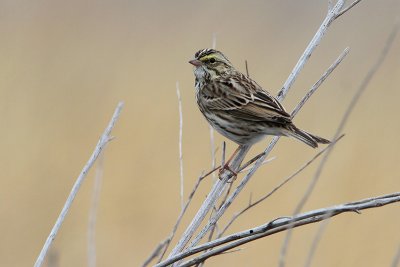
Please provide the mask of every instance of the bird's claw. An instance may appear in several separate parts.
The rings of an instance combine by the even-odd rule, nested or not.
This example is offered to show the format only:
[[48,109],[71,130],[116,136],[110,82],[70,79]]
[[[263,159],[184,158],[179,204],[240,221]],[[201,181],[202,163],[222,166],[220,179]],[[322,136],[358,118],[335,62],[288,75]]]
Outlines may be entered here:
[[222,180],[222,175],[227,171],[229,171],[231,175],[231,178],[226,182],[231,183],[237,178],[237,173],[230,168],[229,165],[226,164],[220,168],[219,171],[219,179]]

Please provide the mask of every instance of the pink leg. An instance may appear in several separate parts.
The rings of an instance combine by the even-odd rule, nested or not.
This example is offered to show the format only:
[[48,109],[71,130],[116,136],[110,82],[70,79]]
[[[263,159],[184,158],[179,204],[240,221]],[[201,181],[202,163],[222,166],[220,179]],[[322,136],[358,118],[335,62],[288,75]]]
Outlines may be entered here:
[[239,150],[240,150],[241,146],[238,146],[238,147],[234,152],[232,155],[224,165],[220,168],[219,172],[220,176],[223,172],[227,170],[231,172],[234,176],[235,178],[237,175],[237,173],[232,170],[229,165],[232,159],[235,157]]

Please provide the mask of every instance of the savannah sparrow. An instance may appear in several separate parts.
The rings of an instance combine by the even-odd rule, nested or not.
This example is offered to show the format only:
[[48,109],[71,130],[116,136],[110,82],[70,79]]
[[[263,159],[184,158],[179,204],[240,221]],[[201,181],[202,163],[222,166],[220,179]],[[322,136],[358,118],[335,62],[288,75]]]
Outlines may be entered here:
[[288,136],[293,137],[301,141],[314,148],[320,143],[326,144],[331,142],[329,140],[313,135],[296,127],[292,122],[290,114],[287,113],[279,101],[254,81],[234,68],[230,61],[219,51],[212,49],[203,49],[196,53],[194,59],[189,61],[194,67],[196,98],[200,110],[212,127],[225,137],[240,145],[251,145],[263,139],[266,135],[283,136]]

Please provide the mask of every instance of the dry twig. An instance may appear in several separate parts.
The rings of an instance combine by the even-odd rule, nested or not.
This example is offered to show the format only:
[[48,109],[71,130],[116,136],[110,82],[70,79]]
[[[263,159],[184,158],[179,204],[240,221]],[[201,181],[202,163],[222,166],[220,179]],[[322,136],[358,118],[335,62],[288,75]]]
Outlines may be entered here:
[[[353,97],[338,127],[334,136],[334,139],[338,137],[343,130],[353,110],[361,96],[367,87],[369,83],[374,76],[376,72],[380,67],[387,55],[392,45],[398,30],[399,25],[396,25],[389,36],[385,43],[385,45],[379,56],[377,60],[370,69],[363,80],[360,86]],[[304,206],[314,189],[316,184],[320,177],[323,169],[333,149],[330,149],[324,156],[319,165],[314,176],[302,198],[294,210],[293,214],[299,213]],[[292,232],[290,229],[287,233],[281,250],[279,264],[280,267],[285,267],[285,259],[287,252],[289,242],[291,237]]]
[[68,212],[70,207],[78,192],[83,182],[89,171],[97,159],[100,154],[108,143],[112,138],[110,135],[113,128],[122,110],[123,104],[124,103],[120,102],[115,110],[111,120],[108,125],[97,144],[91,156],[79,175],[72,189],[56,222],[47,238],[45,243],[35,263],[34,267],[40,267],[43,263],[43,262],[48,250],[56,236]]
[[310,250],[307,257],[304,267],[310,267],[318,245],[321,238],[322,238],[323,234],[324,231],[330,221],[331,220],[325,220],[325,218],[327,219],[331,217],[333,215],[329,213],[327,213],[323,221],[320,225],[311,245]]
[[180,173],[180,191],[181,207],[183,210],[184,206],[184,183],[183,164],[182,141],[183,133],[183,120],[182,107],[182,103],[179,86],[179,82],[176,82],[176,89],[178,100],[179,120],[179,153]]
[[[261,165],[265,158],[270,152],[278,140],[279,138],[278,136],[273,138],[272,142],[270,144],[263,153],[265,154],[259,158],[253,166],[253,167],[241,181],[234,192],[231,195],[224,204],[194,239],[188,247],[191,247],[197,244],[209,230],[211,225],[212,225],[223,215],[225,211],[230,205],[241,191],[250,179],[255,172]],[[342,61],[348,53],[349,49],[347,47],[321,77],[311,88],[299,103],[296,107],[291,114],[292,118],[296,115],[306,102],[319,87],[322,83],[333,71]]]
[[213,248],[214,249],[194,258],[178,266],[182,267],[193,266],[209,258],[220,254],[249,242],[274,234],[287,230],[292,227],[297,227],[308,224],[314,223],[331,218],[344,213],[353,212],[359,214],[361,210],[381,207],[385,205],[392,204],[400,201],[400,192],[396,192],[394,193],[385,195],[361,200],[314,210],[293,216],[294,217],[281,217],[268,222],[262,225],[243,231],[226,236],[186,250],[154,266],[157,267],[164,267],[174,263],[197,253]]
[[398,267],[400,262],[400,246],[399,246],[395,255],[392,262],[391,267]]
[[254,202],[250,201],[247,207],[236,213],[234,215],[224,228],[220,233],[221,234],[217,237],[221,237],[237,218],[250,209],[254,207],[262,202],[268,198],[278,190],[303,171],[305,169],[320,156],[329,149],[329,147],[334,145],[344,136],[342,135],[336,140],[320,151],[315,155],[307,162],[296,171],[288,177],[286,178],[277,186],[267,194],[262,197],[256,201]]
[[[220,180],[217,180],[210,192],[197,213],[170,254],[169,257],[170,258],[182,251],[185,247],[208,213],[215,204],[219,198],[221,193],[232,176],[232,172],[223,172],[220,176]],[[344,5],[344,0],[338,0],[334,6],[329,11],[326,17],[318,30],[310,42],[305,51],[302,55],[277,96],[278,100],[282,101],[287,94],[295,80],[326,32],[330,25],[341,11]],[[265,155],[259,159],[241,183],[242,186],[237,188],[235,191],[227,201],[234,199],[260,165],[279,139],[279,137],[275,137],[265,151]],[[230,167],[231,170],[236,171],[239,167],[250,146],[242,146],[236,158],[234,158]],[[198,239],[196,242],[192,242],[189,247],[197,243]],[[202,231],[201,236],[207,233]],[[216,222],[215,220],[212,225]]]
[[[183,249],[183,248],[187,243],[190,239],[205,217],[206,215],[215,204],[225,187],[228,183],[227,182],[231,176],[227,175],[217,180],[207,197],[203,204],[198,211],[196,215],[185,231],[175,247],[170,254],[169,257],[176,254]],[[231,162],[231,167],[234,165],[235,169],[239,166],[245,155],[250,147],[246,145]]]
[[88,232],[88,267],[95,267],[96,265],[96,229],[97,213],[99,204],[101,187],[102,183],[103,175],[104,153],[101,153],[99,157],[96,169],[95,177],[93,187],[91,206],[89,213]]
[[[210,140],[211,158],[212,162],[211,163],[211,167],[213,170],[216,166],[216,157],[215,138],[215,132],[212,126],[210,124],[209,126],[209,134]],[[217,34],[215,33],[213,33],[212,38],[212,46],[210,46],[214,49],[216,49],[217,41]],[[213,178],[214,183],[216,179],[216,174],[214,173],[212,174]]]
[[173,229],[170,234],[165,240],[158,244],[151,254],[145,261],[142,265],[142,267],[144,267],[148,266],[151,262],[153,260],[158,256],[159,256],[158,262],[160,262],[164,256],[169,246],[171,241],[175,235],[176,232],[182,219],[194,196],[201,182],[202,181],[207,177],[216,171],[221,167],[219,166],[214,169],[210,171],[205,174],[200,175],[197,181],[188,197],[188,199],[185,204],[183,209],[181,211],[173,228]]

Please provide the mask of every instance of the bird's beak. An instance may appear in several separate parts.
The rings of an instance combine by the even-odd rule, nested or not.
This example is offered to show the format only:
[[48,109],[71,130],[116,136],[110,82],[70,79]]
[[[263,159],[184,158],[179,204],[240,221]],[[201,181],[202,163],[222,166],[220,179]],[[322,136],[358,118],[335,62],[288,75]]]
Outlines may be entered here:
[[202,62],[201,61],[196,59],[193,59],[189,61],[189,63],[197,67],[198,66],[202,65]]

